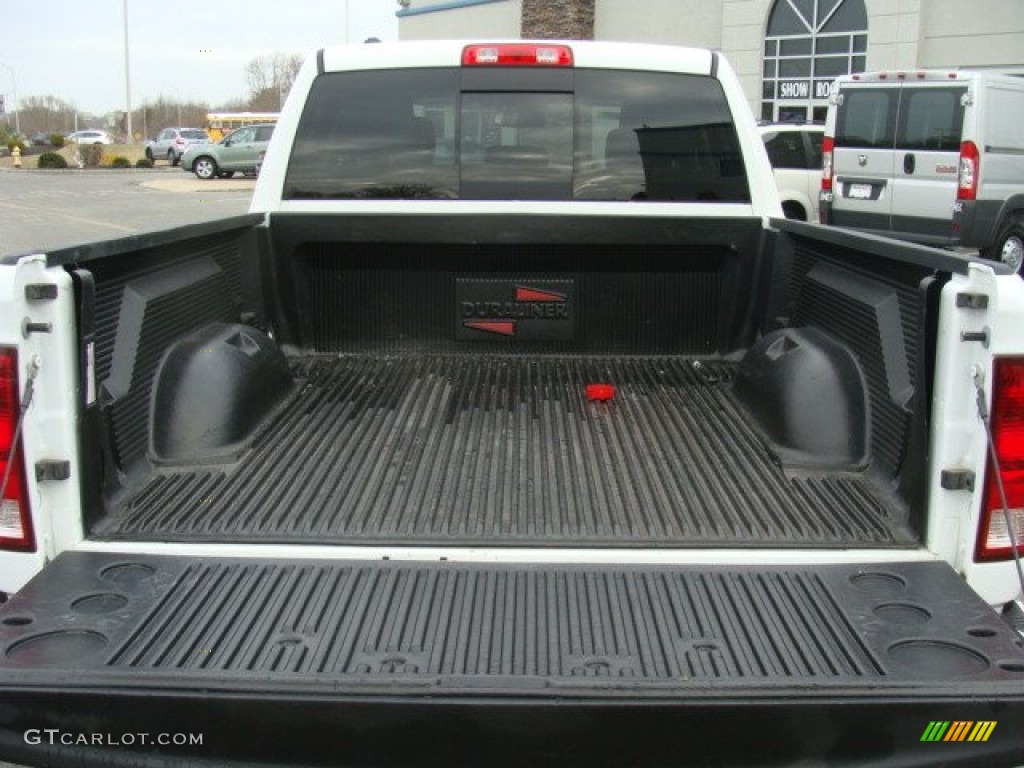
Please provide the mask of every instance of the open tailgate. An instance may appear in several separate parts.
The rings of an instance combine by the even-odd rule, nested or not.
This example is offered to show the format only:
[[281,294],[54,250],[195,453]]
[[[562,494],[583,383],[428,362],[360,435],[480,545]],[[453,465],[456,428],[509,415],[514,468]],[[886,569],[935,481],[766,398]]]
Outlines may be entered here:
[[346,765],[772,765],[814,760],[853,765],[1024,764],[1024,651],[1021,639],[942,562],[895,562],[882,565],[725,566],[538,565],[204,558],[67,552],[0,609],[0,757],[33,765],[159,765],[210,762]]

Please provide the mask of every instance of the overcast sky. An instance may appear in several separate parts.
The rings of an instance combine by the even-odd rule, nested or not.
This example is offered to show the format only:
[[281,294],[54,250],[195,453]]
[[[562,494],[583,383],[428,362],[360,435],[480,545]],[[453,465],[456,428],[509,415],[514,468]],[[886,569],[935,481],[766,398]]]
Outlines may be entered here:
[[[204,101],[211,105],[247,97],[245,65],[256,56],[278,53],[303,55],[322,46],[347,42],[358,43],[373,35],[384,41],[397,40],[397,0],[127,0],[132,108],[163,94],[172,99]],[[19,98],[52,95],[73,103],[81,112],[98,114],[125,109],[124,0],[59,0],[48,3],[4,2],[0,30],[0,91],[7,96],[8,110],[13,100],[12,68]]]

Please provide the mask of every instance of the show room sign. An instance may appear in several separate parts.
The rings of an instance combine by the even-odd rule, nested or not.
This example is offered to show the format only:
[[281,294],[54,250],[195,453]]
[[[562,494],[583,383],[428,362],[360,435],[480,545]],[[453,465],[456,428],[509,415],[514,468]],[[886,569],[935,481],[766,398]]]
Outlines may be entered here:
[[[779,82],[778,99],[807,99],[812,98],[812,88],[810,80],[790,80]],[[813,99],[827,99],[831,94],[832,83],[828,81],[816,81],[813,85]]]

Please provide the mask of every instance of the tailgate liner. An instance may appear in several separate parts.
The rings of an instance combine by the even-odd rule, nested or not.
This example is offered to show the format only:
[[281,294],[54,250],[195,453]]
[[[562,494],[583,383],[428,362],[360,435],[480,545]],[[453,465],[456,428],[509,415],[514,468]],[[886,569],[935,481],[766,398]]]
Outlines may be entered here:
[[430,692],[478,690],[483,680],[490,691],[579,693],[710,694],[728,687],[782,689],[811,684],[835,688],[868,686],[875,690],[948,689],[952,680],[997,686],[1001,681],[1024,685],[1024,656],[1019,637],[942,562],[796,566],[653,566],[478,564],[443,562],[273,560],[147,556],[66,552],[0,610],[0,668],[5,680],[44,680],[71,666],[76,670],[76,684],[101,681],[218,685],[254,682],[262,686],[299,681],[309,690],[376,687]]
[[[694,567],[294,561],[64,553],[0,611],[0,756],[49,765],[159,765],[189,749],[164,749],[148,763],[141,749],[56,748],[42,752],[21,737],[28,728],[81,732],[148,733],[196,731],[207,734],[191,759],[338,765],[680,765],[680,755],[701,764],[778,765],[810,759],[853,765],[1018,764],[1024,753],[1024,654],[1019,637],[942,562],[871,565]],[[939,721],[996,723],[985,743],[931,744],[921,739]]]
[[[236,466],[162,467],[138,493],[117,507],[91,535],[116,540],[355,543],[517,546],[609,546],[884,547],[916,544],[902,512],[861,473],[785,472],[752,427],[728,384],[732,367],[675,357],[631,358],[472,357],[466,356],[349,356],[302,365],[302,389]],[[587,383],[616,384],[617,394],[610,402],[588,402],[583,394]]]

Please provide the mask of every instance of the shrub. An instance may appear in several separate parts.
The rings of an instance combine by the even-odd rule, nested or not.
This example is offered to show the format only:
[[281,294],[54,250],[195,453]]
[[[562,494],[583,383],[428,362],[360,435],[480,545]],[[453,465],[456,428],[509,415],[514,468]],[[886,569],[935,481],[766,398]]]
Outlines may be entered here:
[[63,156],[53,152],[48,152],[39,156],[37,167],[41,169],[64,169],[68,167],[67,162]]
[[78,147],[85,167],[92,168],[96,168],[100,166],[103,158],[103,145],[97,144],[85,144]]
[[146,168],[146,169],[154,167],[154,162],[144,157],[137,160],[135,166],[137,168]]
[[9,152],[12,153],[15,148],[18,148],[20,152],[24,155],[26,148],[26,146],[20,139],[12,138],[7,141],[7,147]]
[[131,161],[127,158],[123,156],[116,156],[111,160],[110,167],[113,168],[131,168]]
[[66,141],[65,136],[59,133],[54,133],[49,136],[49,141],[52,146],[56,148],[61,148],[65,145]]

